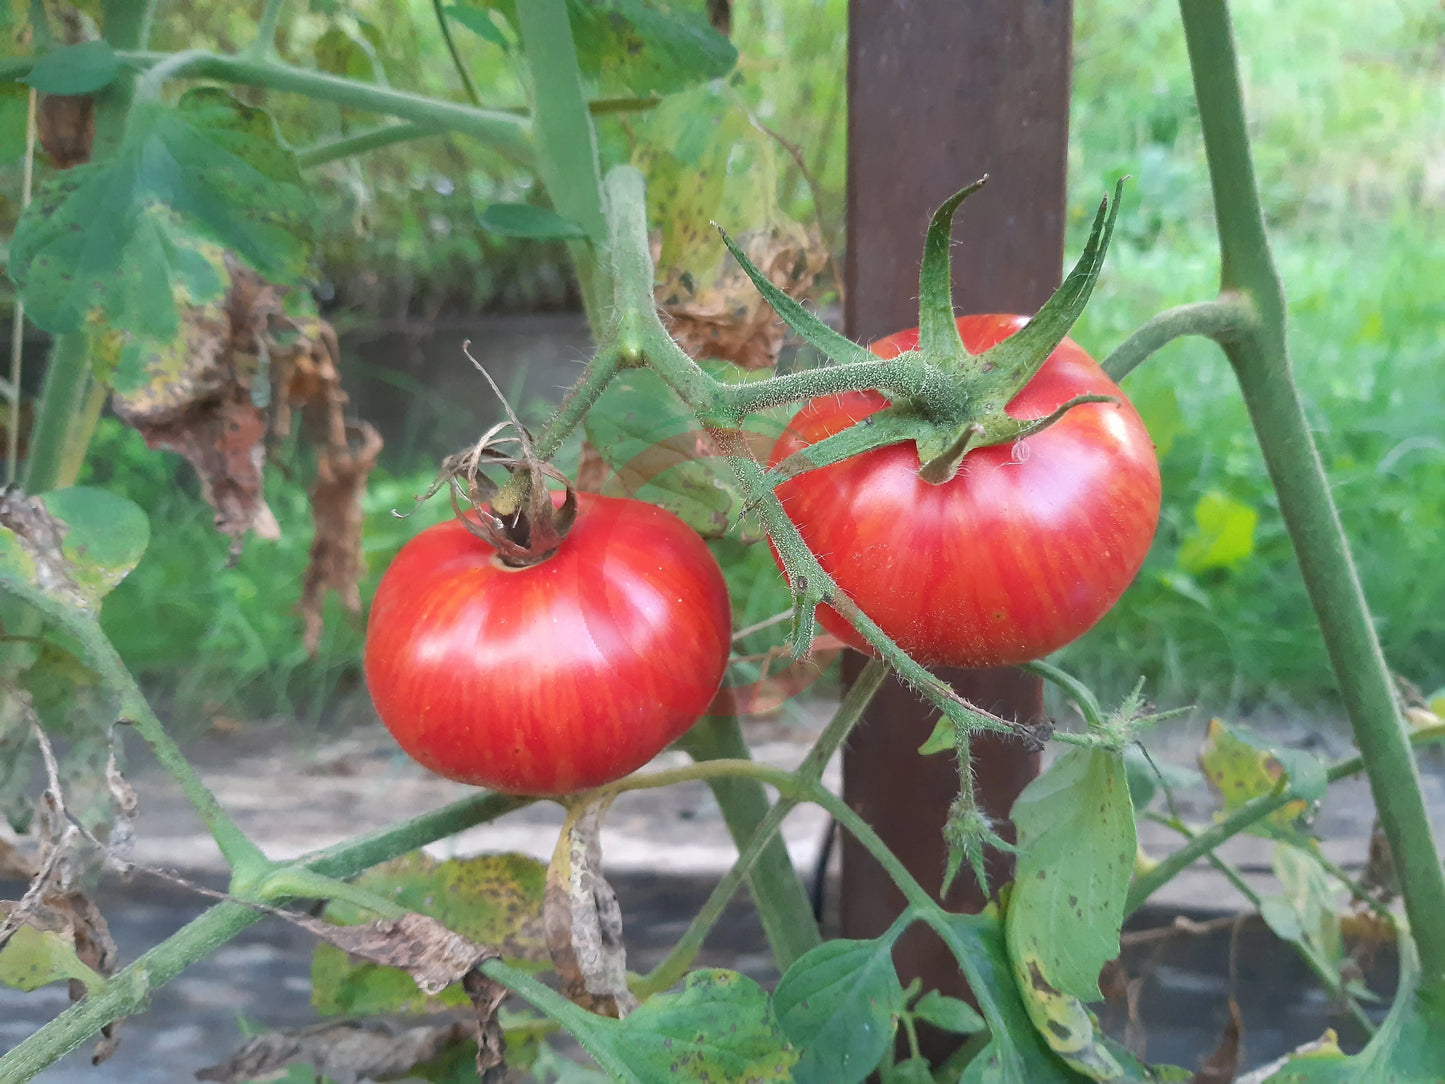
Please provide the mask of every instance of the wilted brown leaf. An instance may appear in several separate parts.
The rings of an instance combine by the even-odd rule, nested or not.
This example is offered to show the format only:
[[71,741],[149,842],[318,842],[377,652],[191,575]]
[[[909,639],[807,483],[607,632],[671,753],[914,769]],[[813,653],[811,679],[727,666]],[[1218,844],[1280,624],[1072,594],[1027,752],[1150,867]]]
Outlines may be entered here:
[[[681,347],[692,357],[723,359],[751,369],[774,367],[788,331],[731,255],[724,255],[724,266],[708,285],[699,288],[691,273],[676,271],[656,289],[656,297],[670,324],[669,330]],[[774,230],[766,233],[756,233],[739,238],[741,248],[771,282],[797,300],[806,297],[829,259],[816,232]]]
[[249,530],[266,539],[279,539],[279,527],[262,494],[262,471],[266,456],[267,417],[257,404],[269,397],[269,385],[262,387],[261,342],[256,329],[282,313],[280,293],[227,256],[223,265],[232,287],[223,302],[180,307],[181,328],[176,338],[145,357],[142,378],[135,386],[114,394],[112,404],[119,417],[142,434],[148,446],[176,451],[190,461],[200,478],[203,495],[216,511],[216,529],[238,541]]
[[[484,1084],[500,1081],[505,1071],[503,1034],[496,1013],[507,991],[477,969],[485,960],[499,958],[502,953],[458,935],[437,920],[412,911],[397,917],[354,926],[337,926],[315,918],[291,914],[286,917],[342,951],[369,962],[404,969],[423,992],[433,997],[453,983],[461,982],[473,1005],[478,1071]],[[408,1068],[435,1055],[435,1051],[402,1067]],[[325,1075],[336,1075],[329,1069],[324,1070]]]
[[638,1001],[626,986],[626,965],[620,906],[613,890],[603,877],[600,837],[601,819],[612,799],[608,798],[571,811],[548,870],[544,909],[544,925],[549,950],[565,996],[583,1007],[599,1014],[621,1018],[637,1007]]
[[362,546],[363,504],[367,481],[384,442],[372,425],[363,422],[353,428],[359,442],[354,451],[349,442],[339,447],[329,444],[320,452],[317,480],[311,494],[312,514],[315,527],[299,608],[305,621],[304,644],[309,654],[316,654],[323,628],[323,607],[326,590],[336,590],[349,613],[361,612],[359,582],[365,570]]
[[173,342],[153,348],[145,357],[140,381],[112,398],[117,415],[141,433],[150,447],[166,448],[184,455],[198,472],[204,497],[216,510],[216,528],[239,542],[248,531],[268,540],[279,538],[280,528],[262,493],[268,435],[289,436],[297,413],[305,419],[304,432],[318,448],[318,476],[311,492],[315,532],[300,602],[307,651],[315,652],[322,629],[322,605],[326,591],[335,589],[351,612],[360,611],[358,583],[364,571],[361,550],[361,502],[369,474],[383,445],[379,434],[366,422],[347,423],[344,412],[349,399],[341,386],[338,340],[333,328],[318,316],[296,317],[287,312],[288,291],[267,282],[223,253],[215,259],[231,285],[223,302],[180,306],[181,330]]
[[1230,997],[1228,1004],[1229,1016],[1216,1049],[1203,1064],[1190,1084],[1231,1084],[1237,1076],[1243,1027],[1239,1008],[1234,998]]
[[36,113],[36,125],[40,143],[56,169],[64,170],[89,162],[95,133],[94,100],[93,95],[40,95]]
[[398,1030],[383,1022],[344,1021],[299,1029],[281,1029],[257,1035],[242,1045],[226,1063],[201,1069],[195,1075],[197,1080],[239,1084],[299,1062],[314,1065],[318,1079],[323,1077],[344,1084],[402,1076],[416,1066],[434,1058],[451,1045],[466,1038],[466,1026],[459,1022]]

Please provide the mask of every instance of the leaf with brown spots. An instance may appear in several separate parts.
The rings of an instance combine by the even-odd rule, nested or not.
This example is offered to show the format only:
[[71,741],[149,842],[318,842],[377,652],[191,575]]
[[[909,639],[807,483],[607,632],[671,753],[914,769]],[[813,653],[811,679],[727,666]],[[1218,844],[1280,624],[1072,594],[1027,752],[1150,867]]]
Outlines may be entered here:
[[626,965],[620,906],[614,892],[601,873],[600,822],[612,798],[571,807],[547,874],[543,926],[554,967],[562,982],[562,993],[591,1012],[623,1019],[639,1004],[626,985]]
[[[548,954],[542,930],[542,905],[546,872],[539,862],[519,854],[487,855],[437,862],[418,851],[379,866],[360,876],[357,884],[405,908],[427,914],[473,942],[490,945],[516,966],[538,965]],[[403,972],[376,963],[349,959],[342,949],[326,944],[317,947],[312,964],[313,1003],[322,1013],[356,1015],[399,1011],[416,1012],[466,1003],[463,991],[453,988],[428,997]],[[354,906],[337,900],[328,906],[325,917],[332,923],[353,924],[369,917]]]

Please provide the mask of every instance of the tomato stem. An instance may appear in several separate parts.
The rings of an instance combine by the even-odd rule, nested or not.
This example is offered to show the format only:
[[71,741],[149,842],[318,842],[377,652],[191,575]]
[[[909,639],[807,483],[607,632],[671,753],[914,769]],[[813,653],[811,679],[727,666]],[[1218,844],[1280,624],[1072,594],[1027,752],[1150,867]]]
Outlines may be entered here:
[[1105,358],[1101,366],[1109,377],[1117,383],[1169,342],[1186,335],[1201,335],[1222,343],[1234,337],[1258,319],[1252,303],[1246,294],[1225,290],[1215,299],[1181,305],[1159,313],[1147,321]]
[[[805,887],[797,875],[783,839],[772,833],[747,878],[766,937],[780,969],[785,970],[798,957],[822,942]],[[719,805],[733,841],[741,852],[767,817],[771,805],[761,784],[752,779],[713,777],[706,780]],[[701,720],[679,741],[682,747],[695,761],[746,760],[751,756],[736,716],[710,716]]]
[[[706,937],[743,880],[800,798],[794,793],[784,792],[753,830],[745,843],[739,843],[739,858],[715,888],[682,937],[667,956],[651,973],[632,984],[635,993],[642,997],[673,985],[691,964]],[[794,788],[803,782],[820,780],[828,763],[856,724],[888,674],[888,667],[879,660],[870,660],[849,689],[829,723],[795,772],[785,776]],[[727,761],[739,771],[735,774],[748,774],[762,780],[750,770],[759,766],[749,761]],[[725,762],[714,761],[709,771],[718,772],[717,765]],[[714,776],[704,775],[700,778],[722,778],[723,772]]]
[[1221,251],[1221,291],[1246,296],[1259,317],[1220,343],[1236,374],[1313,604],[1363,759],[1382,826],[1396,859],[1411,932],[1417,943],[1421,969],[1418,995],[1425,1001],[1445,1004],[1445,876],[1422,794],[1420,777],[1390,676],[1292,373],[1287,345],[1284,293],[1268,246],[1251,157],[1232,27],[1225,0],[1181,0],[1181,9],[1210,172]]

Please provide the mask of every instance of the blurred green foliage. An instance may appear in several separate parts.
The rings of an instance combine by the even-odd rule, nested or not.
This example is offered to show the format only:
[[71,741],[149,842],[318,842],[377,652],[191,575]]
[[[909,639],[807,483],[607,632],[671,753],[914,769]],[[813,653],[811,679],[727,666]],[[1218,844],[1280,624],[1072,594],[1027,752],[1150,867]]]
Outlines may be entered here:
[[[1258,174],[1273,245],[1290,308],[1291,357],[1390,666],[1428,691],[1445,683],[1445,576],[1430,557],[1445,533],[1445,447],[1437,423],[1445,406],[1438,374],[1445,359],[1445,116],[1437,106],[1445,58],[1445,21],[1435,0],[1366,0],[1323,9],[1283,3],[1233,4]],[[1305,705],[1332,699],[1334,684],[1244,406],[1222,353],[1204,340],[1173,343],[1124,383],[1159,444],[1166,500],[1158,537],[1136,585],[1096,629],[1059,658],[1113,698],[1145,673],[1151,695],[1168,704],[1198,703],[1218,712],[1276,697]],[[1153,312],[1212,294],[1218,267],[1208,180],[1178,15],[1170,6],[1084,0],[1078,4],[1070,173],[1071,251],[1081,243],[1098,196],[1120,172],[1134,176],[1100,285],[1074,336],[1101,357]],[[1199,565],[1201,520],[1225,500],[1258,514],[1249,546],[1230,560]]]
[[[1445,354],[1445,114],[1439,107],[1445,25],[1438,0],[1363,0],[1347,6],[1275,3],[1235,3],[1260,186],[1291,311],[1291,353],[1391,666],[1428,690],[1445,682],[1445,565],[1433,557],[1445,530],[1445,392],[1438,377]],[[1099,627],[1058,659],[1114,699],[1144,673],[1155,700],[1228,709],[1278,696],[1303,705],[1330,700],[1333,684],[1253,436],[1226,363],[1211,343],[1175,343],[1125,383],[1160,446],[1166,500],[1158,538],[1138,582]],[[306,659],[292,610],[311,532],[301,484],[273,470],[267,496],[284,530],[280,544],[250,542],[233,566],[183,463],[107,423],[92,455],[91,479],[112,484],[153,513],[152,551],[105,605],[104,624],[137,671],[168,680],[189,703],[308,713],[357,681],[361,620],[332,612],[318,659]],[[1132,175],[1105,275],[1074,336],[1100,358],[1158,309],[1211,296],[1218,278],[1210,194],[1178,15],[1173,6],[1077,0],[1068,255],[1077,254],[1097,200],[1123,172]],[[321,268],[334,312],[360,320],[576,306],[563,247],[493,235],[477,223],[492,202],[544,203],[529,173],[462,137],[430,137],[315,167]],[[825,241],[839,242],[845,181],[845,0],[736,0],[732,36],[741,54],[736,74],[699,92],[699,136],[749,131],[720,168],[742,230],[781,220],[820,226]],[[419,0],[314,0],[284,17],[279,47],[284,59],[463,100],[430,4]],[[406,522],[389,516],[430,480],[431,463],[384,458],[367,503],[368,598],[378,571],[406,537],[448,511],[441,500]],[[163,5],[155,47],[244,47],[255,30],[252,6]],[[452,30],[484,105],[520,108],[526,99],[518,62],[499,39],[469,29],[474,13]],[[372,128],[376,119],[282,95],[264,96],[288,141],[302,149]],[[604,156],[615,162],[664,140],[688,168],[672,111],[609,113],[598,122]],[[655,220],[683,217],[689,192],[668,190],[677,171],[654,178]],[[13,217],[15,141],[0,138],[0,219]],[[758,187],[756,170],[768,169],[776,184]],[[762,124],[788,142],[755,138]]]

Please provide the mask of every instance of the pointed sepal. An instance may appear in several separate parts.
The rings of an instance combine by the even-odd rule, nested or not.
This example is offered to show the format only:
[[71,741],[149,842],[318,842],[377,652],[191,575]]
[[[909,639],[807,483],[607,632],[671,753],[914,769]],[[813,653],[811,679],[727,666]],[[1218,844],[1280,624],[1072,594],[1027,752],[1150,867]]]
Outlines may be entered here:
[[1006,403],[1033,378],[1048,357],[1064,338],[1082,313],[1100,274],[1119,209],[1125,177],[1117,183],[1112,202],[1106,197],[1102,200],[1083,253],[1075,266],[1059,288],[1023,328],[979,356],[980,371],[989,375],[974,392]]
[[717,227],[724,243],[758,290],[769,303],[780,318],[801,337],[826,357],[837,363],[878,363],[878,356],[829,327],[819,318],[769,280],[722,228]]
[[981,189],[989,178],[985,175],[973,184],[951,196],[933,215],[927,232],[920,274],[920,304],[919,347],[931,363],[958,369],[970,357],[959,334],[953,307],[951,276],[952,223],[956,210],[966,198]]
[[910,440],[916,441],[927,439],[935,430],[935,425],[906,407],[890,406],[871,414],[848,428],[791,454],[769,470],[768,479],[775,486],[810,471],[833,465],[849,458],[884,447]]

